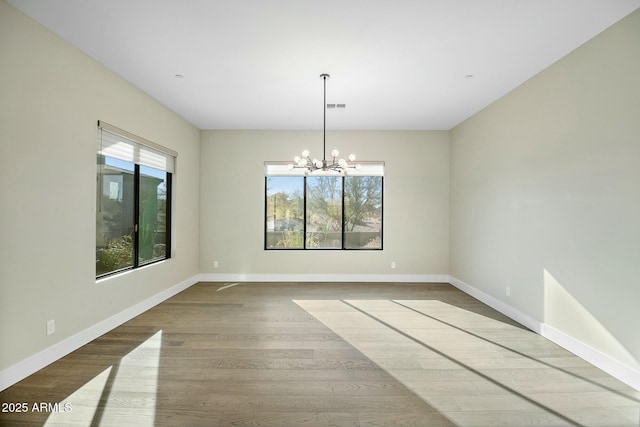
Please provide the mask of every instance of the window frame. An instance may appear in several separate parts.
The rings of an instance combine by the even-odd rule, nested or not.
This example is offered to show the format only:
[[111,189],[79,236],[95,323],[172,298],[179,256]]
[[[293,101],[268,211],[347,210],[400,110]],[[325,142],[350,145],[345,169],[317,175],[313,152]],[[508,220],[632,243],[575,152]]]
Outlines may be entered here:
[[[264,237],[263,241],[264,250],[273,251],[383,251],[384,246],[384,162],[366,162],[362,172],[339,174],[331,174],[305,173],[299,170],[291,170],[285,162],[265,162],[264,203],[263,219],[264,223]],[[346,223],[345,218],[345,182],[346,178],[360,176],[364,177],[373,176],[380,176],[380,246],[372,248],[364,247],[346,247],[345,242]],[[303,214],[302,247],[268,247],[268,223],[267,219],[268,199],[268,180],[272,177],[293,177],[302,178]],[[307,226],[308,192],[307,177],[328,176],[341,178],[340,182],[341,204],[341,238],[340,247],[308,247]]]
[[[98,258],[97,254],[98,244],[96,236],[96,265],[95,274],[98,280],[124,272],[133,270],[171,259],[172,255],[172,234],[173,230],[172,211],[174,165],[178,153],[117,128],[104,122],[98,121],[98,150],[96,158],[97,173],[96,178],[99,182],[104,170],[100,169],[107,163],[107,158],[126,162],[133,165],[133,201],[132,260],[132,265],[102,273],[98,273]],[[166,187],[164,244],[165,248],[164,256],[147,260],[140,260],[141,229],[141,195],[142,177],[146,175],[140,172],[143,166],[159,172],[164,176],[164,182]],[[109,155],[102,151],[101,140],[103,131],[109,132],[110,136],[120,138],[127,143],[140,146],[144,151],[166,157],[168,166],[160,169],[154,164],[138,158],[132,159],[125,159],[121,157]],[[102,203],[103,189],[97,187],[96,202],[98,206]],[[96,223],[96,235],[100,232]],[[99,211],[97,207],[96,213],[97,220]]]

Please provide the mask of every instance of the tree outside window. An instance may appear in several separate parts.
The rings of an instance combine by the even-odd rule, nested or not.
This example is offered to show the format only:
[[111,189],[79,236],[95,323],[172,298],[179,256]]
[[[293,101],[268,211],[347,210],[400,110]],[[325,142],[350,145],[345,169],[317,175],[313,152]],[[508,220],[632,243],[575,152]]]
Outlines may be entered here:
[[378,250],[382,249],[383,188],[383,176],[266,176],[265,217],[265,249],[361,249]]

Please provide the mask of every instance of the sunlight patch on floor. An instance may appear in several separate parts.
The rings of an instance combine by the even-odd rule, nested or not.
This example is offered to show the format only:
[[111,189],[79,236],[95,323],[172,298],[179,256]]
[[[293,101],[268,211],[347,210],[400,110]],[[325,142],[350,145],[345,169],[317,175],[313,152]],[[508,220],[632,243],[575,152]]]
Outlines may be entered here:
[[597,418],[604,420],[601,425],[637,426],[640,401],[632,395],[613,392],[581,377],[596,374],[595,368],[533,332],[480,314],[438,301],[341,300],[295,300],[294,302],[314,317],[458,426],[523,425],[581,425],[585,415],[582,405],[601,402]]
[[44,427],[66,426],[71,424],[92,426],[109,425],[133,425],[143,427],[152,427],[155,423],[156,397],[160,356],[162,345],[162,331],[159,331],[123,357],[117,365],[113,365],[103,371],[66,398],[59,406],[69,405],[70,411],[52,412]]
[[45,427],[62,426],[74,424],[90,426],[95,415],[97,408],[113,367],[111,366],[96,376],[76,391],[67,397],[64,401],[60,403],[61,408],[70,403],[71,411],[52,412],[44,425]]

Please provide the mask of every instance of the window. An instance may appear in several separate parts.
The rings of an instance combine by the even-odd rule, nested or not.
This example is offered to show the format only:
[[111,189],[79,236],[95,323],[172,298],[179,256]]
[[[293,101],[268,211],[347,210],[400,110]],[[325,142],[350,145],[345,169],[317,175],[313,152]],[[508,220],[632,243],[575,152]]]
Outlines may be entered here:
[[342,180],[342,176],[305,176],[306,186],[306,211],[305,222],[306,248],[315,249],[342,249]]
[[382,250],[383,186],[384,164],[379,162],[367,164],[345,176],[331,174],[303,176],[299,170],[290,171],[285,163],[267,162],[265,168],[265,250],[288,249],[359,249]]
[[96,239],[96,276],[100,277],[170,258],[171,250],[171,182],[176,153],[102,122],[98,122],[97,182]]
[[266,238],[265,247],[271,249],[304,249],[304,177],[266,177]]
[[348,249],[382,249],[382,176],[350,176],[344,178],[344,247]]

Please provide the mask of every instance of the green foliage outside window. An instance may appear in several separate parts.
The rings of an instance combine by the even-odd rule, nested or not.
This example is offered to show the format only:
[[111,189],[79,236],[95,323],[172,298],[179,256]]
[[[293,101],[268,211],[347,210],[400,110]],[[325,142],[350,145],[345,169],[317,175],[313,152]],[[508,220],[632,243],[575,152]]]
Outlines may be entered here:
[[267,177],[265,210],[265,249],[382,249],[382,176],[328,176],[306,177],[295,176],[293,177]]

